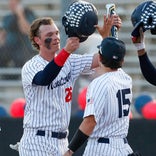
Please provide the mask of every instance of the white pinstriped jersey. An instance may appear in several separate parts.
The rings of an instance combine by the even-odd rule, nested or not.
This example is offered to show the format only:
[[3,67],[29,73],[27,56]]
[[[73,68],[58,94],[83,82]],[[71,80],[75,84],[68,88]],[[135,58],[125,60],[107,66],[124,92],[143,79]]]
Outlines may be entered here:
[[112,72],[108,72],[100,76],[92,81],[88,88],[87,93],[87,103],[84,115],[84,117],[91,115],[94,115],[95,119],[97,123],[91,136],[89,137],[93,138],[104,137],[110,138],[111,137],[116,137],[123,138],[127,136],[129,125],[129,114],[130,104],[132,100],[132,80],[130,76],[125,73],[122,69],[118,69],[118,71]]
[[[34,128],[46,130],[50,130],[58,132],[60,131],[62,132],[67,130],[69,125],[71,110],[71,105],[72,91],[74,83],[77,78],[80,74],[81,73],[87,71],[91,68],[92,58],[93,60],[93,54],[80,55],[72,54],[67,60],[63,67],[56,78],[55,78],[49,86],[42,86],[32,85],[32,82],[33,78],[37,72],[43,70],[48,63],[48,62],[38,55],[35,56],[30,60],[26,63],[22,69],[22,80],[26,102],[24,121],[24,128]],[[50,72],[53,74],[53,71]]]
[[[84,152],[83,156],[96,156],[94,155],[103,156],[126,156],[133,152],[131,148],[128,143],[125,143],[123,138],[127,136],[129,125],[129,112],[130,104],[132,100],[132,80],[130,76],[125,73],[122,69],[118,69],[118,71],[112,72],[108,72],[100,76],[92,81],[88,87],[87,92],[87,103],[84,114],[84,117],[91,115],[94,115],[97,124],[94,129],[88,140],[88,142]],[[99,143],[97,139],[102,137],[109,138],[109,143]]]

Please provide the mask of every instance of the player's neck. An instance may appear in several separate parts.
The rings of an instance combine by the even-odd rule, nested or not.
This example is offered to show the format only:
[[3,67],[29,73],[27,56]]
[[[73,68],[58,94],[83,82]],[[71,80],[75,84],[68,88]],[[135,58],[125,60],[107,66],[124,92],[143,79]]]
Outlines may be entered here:
[[100,71],[101,74],[105,74],[105,73],[117,71],[117,69],[112,69],[108,67],[103,66],[99,67],[101,68]]
[[40,50],[39,54],[43,59],[49,62],[55,57],[55,53],[45,52],[41,52]]

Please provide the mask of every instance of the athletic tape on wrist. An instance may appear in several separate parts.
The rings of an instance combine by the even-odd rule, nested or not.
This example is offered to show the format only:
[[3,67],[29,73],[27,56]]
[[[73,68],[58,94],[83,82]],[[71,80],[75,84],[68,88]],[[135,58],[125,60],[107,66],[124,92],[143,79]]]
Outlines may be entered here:
[[74,136],[73,137],[70,143],[69,144],[68,148],[73,152],[74,152],[87,140],[89,136],[88,136],[82,132],[82,131],[78,129]]
[[137,51],[144,49],[145,49],[145,43],[143,42],[139,43],[136,43],[134,44],[137,49]]

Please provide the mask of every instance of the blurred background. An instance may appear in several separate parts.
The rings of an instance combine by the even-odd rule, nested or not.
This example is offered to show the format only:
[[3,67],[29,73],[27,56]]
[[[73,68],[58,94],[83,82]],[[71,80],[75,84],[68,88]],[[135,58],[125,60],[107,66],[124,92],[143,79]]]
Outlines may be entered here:
[[[134,117],[138,118],[143,116],[140,111],[139,114],[137,109],[141,109],[145,103],[150,102],[146,98],[147,96],[153,100],[155,100],[156,96],[155,87],[148,83],[143,77],[140,71],[139,63],[135,47],[134,46],[131,41],[131,32],[133,29],[131,22],[131,14],[136,6],[140,4],[144,0],[133,0],[129,1],[121,0],[85,0],[92,3],[93,3],[98,10],[99,24],[103,24],[103,16],[106,12],[106,7],[104,6],[108,3],[114,3],[116,6],[116,11],[119,15],[122,20],[122,27],[119,32],[118,37],[126,43],[127,49],[127,53],[125,59],[125,63],[123,67],[126,72],[133,78],[133,101],[131,109]],[[16,33],[15,26],[17,30],[16,24],[12,24],[11,32],[17,34],[19,38],[12,48],[12,45],[8,46],[6,52],[4,50],[3,45],[5,41],[5,33],[7,33],[8,28],[4,34],[3,28],[6,24],[4,22],[4,17],[10,14],[11,10],[9,2],[12,1],[21,1],[19,0],[0,0],[0,38],[0,53],[3,55],[0,55],[0,62],[2,62],[0,68],[0,106],[4,107],[9,114],[11,104],[15,99],[20,98],[24,98],[21,82],[21,68],[25,61],[37,53],[37,52],[32,51],[28,53],[27,46],[28,42],[21,37],[22,35]],[[66,37],[62,24],[61,20],[63,15],[65,11],[69,5],[74,0],[32,0],[21,0],[22,5],[32,11],[35,17],[49,16],[53,18],[60,30],[61,34],[61,45],[64,46]],[[86,87],[95,76],[93,73],[88,76],[83,74],[77,81],[74,89],[73,98],[73,108],[72,115],[74,115],[81,107],[78,101],[78,96],[82,90]],[[102,40],[96,32],[86,40],[88,41],[83,42],[80,48],[76,53],[93,53],[97,52],[97,46]],[[146,36],[146,48],[150,58],[155,65],[156,63],[156,55],[155,48],[156,36],[147,31],[145,34]],[[142,104],[137,104],[140,102],[138,99],[136,106],[135,104],[138,97],[141,100]],[[20,44],[22,44],[25,43],[22,47],[25,47],[20,49]],[[29,20],[30,19],[30,15],[28,15]]]
[[[9,5],[9,0],[0,0],[0,118],[6,117],[17,118],[22,118],[24,109],[25,101],[22,88],[21,79],[21,68],[24,63],[31,57],[38,53],[32,48],[32,53],[28,53],[30,46],[26,38],[23,39],[22,34],[15,32],[18,31],[16,25],[14,24],[9,25],[9,20],[4,21],[5,17],[7,17],[12,11]],[[131,21],[131,14],[136,6],[140,4],[144,0],[85,0],[92,3],[93,3],[97,9],[98,13],[99,21],[99,25],[102,25],[103,16],[106,12],[106,7],[104,6],[108,3],[114,3],[116,6],[116,12],[122,20],[122,27],[119,32],[118,37],[126,43],[127,51],[123,68],[133,79],[133,101],[131,107],[130,119],[137,119],[137,126],[138,122],[138,119],[152,120],[156,120],[156,88],[152,85],[147,82],[143,77],[141,73],[138,59],[136,50],[134,46],[131,41],[131,32],[133,29]],[[65,43],[66,36],[61,21],[63,15],[65,11],[69,5],[74,0],[21,0],[22,5],[28,9],[28,20],[30,21],[34,18],[39,17],[48,16],[52,17],[55,21],[60,30],[61,34],[61,46],[63,47]],[[72,116],[82,117],[85,106],[85,98],[86,90],[88,85],[96,75],[94,72],[89,75],[84,75],[80,76],[76,82],[73,94],[72,110]],[[86,40],[88,41],[83,42],[81,46],[77,52],[82,54],[87,53],[93,53],[97,52],[97,46],[101,41],[100,37],[96,32]],[[146,49],[152,62],[156,65],[156,50],[155,46],[156,40],[156,36],[152,35],[148,30],[145,34],[146,38]],[[3,47],[6,40],[7,31],[11,26],[10,31],[20,40],[16,42],[14,39],[10,43],[15,42],[15,44],[12,46]],[[22,43],[24,48],[19,48]],[[4,32],[4,27],[7,29]],[[0,123],[0,127],[1,125],[4,123]]]

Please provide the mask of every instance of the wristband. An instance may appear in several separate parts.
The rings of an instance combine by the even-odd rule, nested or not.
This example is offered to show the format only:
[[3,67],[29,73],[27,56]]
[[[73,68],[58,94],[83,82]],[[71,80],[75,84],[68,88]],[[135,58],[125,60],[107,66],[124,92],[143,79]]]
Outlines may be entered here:
[[74,152],[87,140],[89,136],[88,136],[85,134],[84,134],[79,128],[73,137],[70,143],[69,144],[68,148],[73,152]]
[[68,57],[69,57],[70,53],[69,53],[63,49],[62,49],[58,55],[54,58],[54,62],[59,66],[63,66]]
[[145,43],[143,42],[139,43],[136,43],[134,44],[137,49],[137,51],[144,49],[145,49]]

